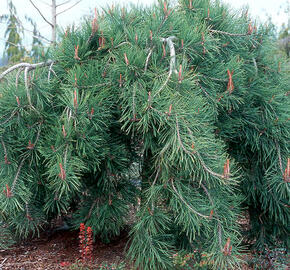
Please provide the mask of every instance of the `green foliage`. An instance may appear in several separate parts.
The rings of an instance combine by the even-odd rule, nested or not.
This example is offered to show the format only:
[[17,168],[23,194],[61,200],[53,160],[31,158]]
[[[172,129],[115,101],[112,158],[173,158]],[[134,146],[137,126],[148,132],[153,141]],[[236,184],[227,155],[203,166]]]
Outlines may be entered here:
[[238,224],[241,202],[249,209],[251,226],[248,236],[255,236],[256,247],[280,241],[286,246],[289,232],[289,184],[287,162],[289,155],[289,107],[288,89],[289,81],[283,60],[272,56],[275,39],[271,28],[252,25],[246,14],[235,14],[218,1],[199,0],[194,2],[184,0],[174,7],[165,2],[149,8],[133,7],[129,10],[117,8],[106,10],[98,19],[85,21],[78,29],[71,27],[62,37],[61,41],[51,53],[54,63],[36,70],[29,80],[23,81],[20,77],[16,88],[14,76],[8,75],[1,85],[0,113],[1,161],[0,187],[5,188],[0,195],[0,205],[2,221],[10,231],[26,237],[29,231],[35,231],[56,216],[72,213],[71,223],[77,228],[81,222],[92,227],[94,234],[107,242],[124,228],[132,207],[136,208],[135,222],[132,226],[127,254],[135,269],[174,269],[173,255],[177,252],[206,254],[206,265],[212,269],[238,269],[240,264],[241,238]]
[[7,37],[7,40],[5,44],[5,48],[4,55],[7,56],[9,61],[12,62],[16,62],[20,60],[24,55],[25,50],[24,49],[21,44],[22,42],[21,33],[22,35],[22,25],[17,15],[16,9],[11,0],[8,2],[9,14],[0,16],[0,21],[5,21],[7,22],[7,26],[4,37]]
[[10,230],[3,226],[2,221],[0,224],[0,245],[1,249],[7,249],[12,246],[15,242],[15,240]]

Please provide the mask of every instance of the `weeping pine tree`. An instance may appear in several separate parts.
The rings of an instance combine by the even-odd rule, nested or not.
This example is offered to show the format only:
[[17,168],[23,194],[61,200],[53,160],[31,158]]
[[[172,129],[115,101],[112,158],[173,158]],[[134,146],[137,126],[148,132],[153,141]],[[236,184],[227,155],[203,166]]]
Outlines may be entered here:
[[174,269],[172,257],[176,252],[197,252],[203,254],[209,269],[238,269],[240,262],[239,255],[242,249],[240,229],[237,222],[241,215],[241,206],[249,209],[251,230],[247,236],[258,246],[273,244],[288,245],[290,161],[289,156],[289,77],[286,72],[286,63],[275,54],[273,29],[262,25],[254,25],[246,12],[236,14],[219,1],[197,0],[182,0],[175,6],[165,1],[149,8],[135,7],[128,9],[113,7],[83,22],[78,28],[72,27],[66,31],[47,62],[32,64],[21,63],[10,68],[1,74],[0,123],[1,148],[0,209],[1,237],[25,238],[38,231],[55,217],[72,213],[71,224],[76,228],[82,223],[93,228],[94,235],[108,241],[124,228],[132,205],[136,206],[136,217],[131,229],[127,254],[136,269]]

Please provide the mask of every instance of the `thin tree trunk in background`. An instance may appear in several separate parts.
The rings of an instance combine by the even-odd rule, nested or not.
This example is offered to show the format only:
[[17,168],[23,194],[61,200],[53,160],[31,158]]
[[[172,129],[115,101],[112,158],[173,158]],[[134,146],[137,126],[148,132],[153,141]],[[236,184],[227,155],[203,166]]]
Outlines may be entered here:
[[51,41],[53,46],[55,45],[56,41],[56,0],[52,0],[51,10],[52,14],[52,23],[51,28],[52,26],[52,32]]
[[34,0],[29,0],[34,7],[45,21],[50,25],[52,30],[51,39],[51,44],[54,46],[56,42],[56,26],[57,28],[56,20],[57,16],[71,9],[83,0],[79,0],[73,4],[69,7],[57,13],[56,12],[57,7],[64,5],[65,5],[71,2],[71,0],[65,1],[62,3],[57,5],[56,2],[56,0],[51,0],[52,5],[46,4],[49,5],[51,8],[51,21],[47,20],[40,10],[35,4],[33,1]]

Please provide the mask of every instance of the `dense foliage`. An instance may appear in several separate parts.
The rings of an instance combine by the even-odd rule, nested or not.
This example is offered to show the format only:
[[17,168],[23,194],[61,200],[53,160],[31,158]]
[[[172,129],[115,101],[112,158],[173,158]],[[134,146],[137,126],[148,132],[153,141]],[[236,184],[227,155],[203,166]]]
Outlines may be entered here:
[[57,216],[72,213],[71,224],[76,228],[83,222],[105,241],[118,234],[125,224],[133,204],[136,210],[136,219],[132,228],[128,255],[137,269],[173,269],[173,256],[177,251],[202,253],[207,259],[208,267],[218,269],[237,269],[239,262],[238,255],[241,250],[238,221],[242,201],[249,209],[251,224],[250,234],[256,241],[256,245],[275,244],[279,241],[289,245],[289,187],[290,177],[289,142],[289,79],[286,75],[284,62],[271,54],[274,50],[271,29],[252,24],[246,13],[236,15],[218,1],[196,0],[184,0],[172,8],[167,2],[148,8],[133,7],[129,10],[114,7],[75,28],[68,29],[51,55],[51,61],[37,68],[30,66],[24,70],[24,79],[12,74],[2,77],[0,105],[1,167],[0,221],[4,229],[19,237],[26,237]]

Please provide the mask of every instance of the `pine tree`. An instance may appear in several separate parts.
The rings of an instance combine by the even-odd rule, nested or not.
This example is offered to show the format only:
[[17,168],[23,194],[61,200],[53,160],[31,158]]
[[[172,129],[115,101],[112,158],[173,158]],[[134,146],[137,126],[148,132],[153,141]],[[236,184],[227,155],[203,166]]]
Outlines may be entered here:
[[7,57],[10,62],[16,62],[20,60],[23,56],[25,51],[23,46],[22,45],[22,40],[21,36],[22,32],[21,27],[22,29],[22,25],[17,15],[16,9],[11,0],[8,3],[9,14],[3,15],[0,17],[0,21],[6,21],[7,23],[7,28],[5,32],[5,39],[7,36],[7,40],[5,44],[5,49],[4,53]]
[[[137,206],[136,220],[130,231],[131,238],[127,254],[137,269],[174,269],[172,257],[175,252],[199,252],[206,256],[208,267],[215,269],[238,269],[241,237],[237,222],[241,213],[241,202],[248,206],[252,232],[258,245],[283,241],[287,244],[289,217],[289,185],[290,171],[289,148],[289,102],[287,86],[289,82],[283,60],[272,56],[274,40],[271,28],[253,25],[245,13],[241,15],[235,14],[218,1],[196,0],[181,0],[177,6],[171,6],[166,1],[149,8],[133,7],[129,10],[113,7],[100,16],[95,12],[94,18],[88,20],[77,29],[73,27],[65,32],[51,55],[52,60],[37,64],[21,64],[12,67],[0,75],[3,79],[0,102],[1,170],[0,187],[4,190],[0,195],[1,223],[17,237],[26,237],[57,216],[72,213],[71,223],[76,228],[82,223],[93,228],[94,233],[107,242],[125,226],[131,205]],[[16,81],[11,72],[18,69]],[[24,79],[19,78],[23,69]]]
[[32,35],[32,43],[30,53],[30,57],[34,60],[32,61],[37,62],[42,58],[42,54],[44,54],[44,50],[42,41],[40,40],[43,39],[44,39],[41,35],[37,28],[37,26],[36,22],[33,21],[33,19],[27,16],[26,15],[26,20],[31,24],[33,28]]

